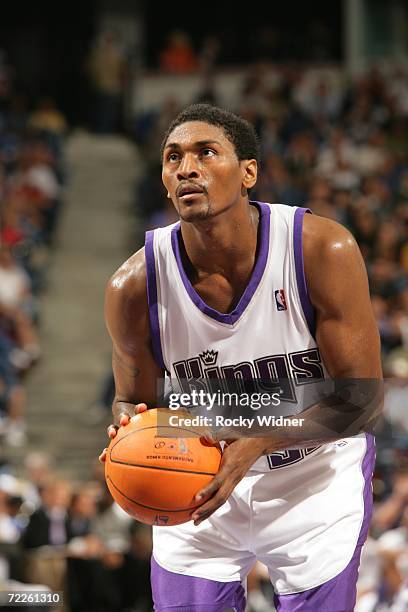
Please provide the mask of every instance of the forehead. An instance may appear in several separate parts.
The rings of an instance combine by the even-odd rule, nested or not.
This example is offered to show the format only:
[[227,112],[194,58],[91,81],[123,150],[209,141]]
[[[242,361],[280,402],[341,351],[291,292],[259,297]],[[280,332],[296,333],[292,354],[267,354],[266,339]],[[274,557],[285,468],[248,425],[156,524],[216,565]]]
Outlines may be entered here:
[[190,146],[197,142],[214,141],[218,143],[223,147],[233,152],[235,151],[234,146],[227,137],[222,127],[217,126],[199,121],[190,121],[177,126],[169,135],[165,144],[165,148],[171,145],[176,145],[182,147]]

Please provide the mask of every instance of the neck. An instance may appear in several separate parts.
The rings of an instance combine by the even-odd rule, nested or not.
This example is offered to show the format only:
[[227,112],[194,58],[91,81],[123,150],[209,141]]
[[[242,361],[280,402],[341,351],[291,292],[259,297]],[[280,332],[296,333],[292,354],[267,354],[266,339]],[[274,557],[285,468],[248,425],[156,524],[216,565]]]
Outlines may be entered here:
[[232,276],[237,270],[240,264],[245,264],[248,259],[254,260],[257,246],[258,212],[256,207],[245,201],[233,210],[228,210],[214,218],[194,224],[181,221],[181,232],[186,253],[191,264],[197,272],[212,273],[219,273],[226,276]]

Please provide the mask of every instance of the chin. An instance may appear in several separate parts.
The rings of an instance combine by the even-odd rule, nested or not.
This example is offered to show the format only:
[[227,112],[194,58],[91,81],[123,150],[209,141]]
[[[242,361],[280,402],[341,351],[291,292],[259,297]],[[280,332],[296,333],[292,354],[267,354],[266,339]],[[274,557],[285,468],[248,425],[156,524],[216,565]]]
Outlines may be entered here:
[[202,206],[182,206],[179,210],[179,215],[182,220],[186,222],[191,222],[207,220],[214,216],[214,212],[209,204]]

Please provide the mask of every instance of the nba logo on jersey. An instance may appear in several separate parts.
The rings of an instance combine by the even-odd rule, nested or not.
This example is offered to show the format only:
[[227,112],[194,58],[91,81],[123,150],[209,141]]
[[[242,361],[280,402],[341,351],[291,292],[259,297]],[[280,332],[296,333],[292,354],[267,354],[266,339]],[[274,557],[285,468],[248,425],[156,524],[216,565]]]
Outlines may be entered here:
[[283,289],[279,289],[274,292],[277,309],[279,311],[287,310],[287,306],[285,294]]

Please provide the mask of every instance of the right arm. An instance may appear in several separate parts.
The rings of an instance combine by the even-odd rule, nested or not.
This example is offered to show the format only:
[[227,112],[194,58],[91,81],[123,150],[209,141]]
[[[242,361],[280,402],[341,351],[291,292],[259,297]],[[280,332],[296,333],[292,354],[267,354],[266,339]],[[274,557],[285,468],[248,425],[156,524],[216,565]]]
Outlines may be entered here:
[[113,343],[113,351],[112,364],[115,382],[115,396],[112,408],[114,423],[109,429],[110,438],[115,436],[118,426],[128,421],[141,403],[156,406],[158,397],[158,379],[164,378],[164,371],[156,362],[152,353],[147,296],[145,250],[141,249],[126,261],[109,280],[106,291],[105,310],[106,324]]

